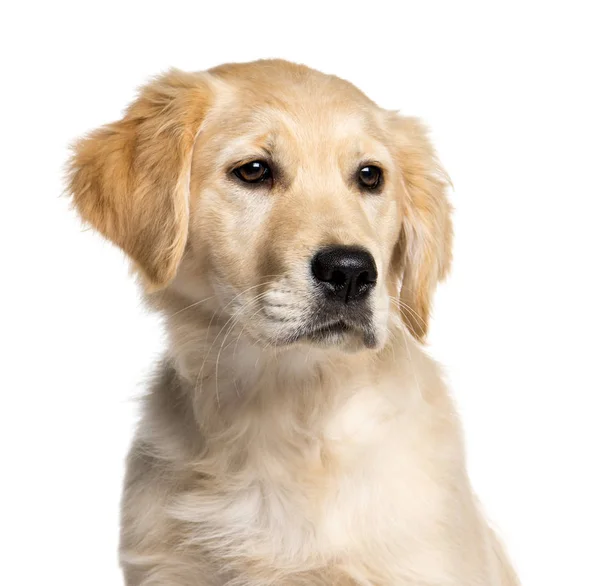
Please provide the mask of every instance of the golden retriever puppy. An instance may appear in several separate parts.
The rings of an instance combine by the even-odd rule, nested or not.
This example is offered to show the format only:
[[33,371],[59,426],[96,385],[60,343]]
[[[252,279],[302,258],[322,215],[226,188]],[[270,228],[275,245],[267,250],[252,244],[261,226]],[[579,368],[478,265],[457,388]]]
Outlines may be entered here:
[[275,60],[221,66],[203,73],[170,72],[147,84],[121,120],[99,129],[76,144],[70,166],[70,192],[80,217],[127,253],[141,281],[149,306],[164,315],[169,349],[145,398],[143,413],[129,458],[122,505],[121,561],[127,586],[403,585],[506,586],[518,583],[500,544],[483,517],[467,477],[459,422],[437,366],[421,347],[427,331],[432,293],[450,265],[452,232],[445,177],[421,123],[380,108],[347,81],[297,65]]

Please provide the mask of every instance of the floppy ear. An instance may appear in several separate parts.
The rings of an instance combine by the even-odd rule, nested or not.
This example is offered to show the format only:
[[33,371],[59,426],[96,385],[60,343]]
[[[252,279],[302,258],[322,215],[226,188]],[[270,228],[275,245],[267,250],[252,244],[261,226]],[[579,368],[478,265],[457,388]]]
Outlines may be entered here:
[[432,298],[437,283],[444,278],[450,268],[453,233],[451,219],[451,208],[446,192],[450,182],[445,172],[440,165],[423,125],[418,120],[394,115],[393,123],[397,165],[400,171],[402,187],[405,192],[401,233],[398,250],[401,279],[400,302],[402,318],[416,339],[423,341],[427,334]]
[[191,160],[194,141],[208,106],[209,94],[206,83],[200,75],[173,70],[142,87],[137,99],[130,105],[121,121],[100,128],[75,144],[69,166],[69,187],[74,205],[82,218],[107,238],[119,246],[130,256],[150,287],[157,288],[165,286],[174,277],[187,241],[189,211],[188,207]]

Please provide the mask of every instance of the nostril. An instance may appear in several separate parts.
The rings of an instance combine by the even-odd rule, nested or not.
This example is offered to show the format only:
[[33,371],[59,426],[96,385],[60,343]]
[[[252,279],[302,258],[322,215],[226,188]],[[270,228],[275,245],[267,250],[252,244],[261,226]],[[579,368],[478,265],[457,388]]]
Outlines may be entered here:
[[314,258],[312,262],[312,272],[314,276],[318,281],[326,283],[331,282],[334,277],[334,270],[330,263],[326,262],[327,259],[321,254],[317,254]]
[[341,287],[345,286],[348,280],[348,276],[340,270],[334,270],[329,281],[336,287]]
[[374,259],[368,251],[360,247],[348,246],[339,246],[335,247],[329,247],[318,252],[312,260],[312,271],[314,276],[319,282],[323,291],[337,299],[347,302],[365,297],[375,284],[377,277],[377,271]]
[[358,275],[357,280],[357,285],[360,287],[373,285],[375,284],[375,280],[371,278],[371,277],[368,271],[364,271]]

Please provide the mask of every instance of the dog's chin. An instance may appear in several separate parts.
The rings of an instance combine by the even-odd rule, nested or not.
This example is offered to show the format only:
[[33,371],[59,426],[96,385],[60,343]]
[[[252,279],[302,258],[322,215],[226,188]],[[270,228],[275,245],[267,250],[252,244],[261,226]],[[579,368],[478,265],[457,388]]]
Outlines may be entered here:
[[367,349],[375,349],[380,347],[381,342],[373,328],[354,326],[342,320],[321,324],[311,324],[278,338],[274,346],[289,346],[297,344],[310,346],[324,349],[335,348],[347,352],[356,352]]

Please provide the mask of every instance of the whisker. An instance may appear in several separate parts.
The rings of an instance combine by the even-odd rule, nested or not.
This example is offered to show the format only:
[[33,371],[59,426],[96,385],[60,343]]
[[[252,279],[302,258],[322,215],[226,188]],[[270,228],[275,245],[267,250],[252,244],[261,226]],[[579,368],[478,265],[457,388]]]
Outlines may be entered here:
[[183,312],[193,307],[200,305],[205,302],[215,298],[217,296],[213,295],[211,296],[191,304],[177,311],[169,316],[170,317],[174,317]]
[[423,326],[427,325],[424,319],[413,309],[405,303],[400,300],[395,298],[391,298],[393,305],[394,303],[401,313],[406,310],[412,314],[416,319],[420,321]]
[[[234,314],[226,324],[234,318],[235,318],[233,322],[227,331],[224,337],[218,352],[217,355],[215,367],[215,383],[217,399],[217,405],[219,405],[219,401],[218,378],[220,357],[225,343],[231,333],[239,321],[239,316],[249,306],[263,298],[268,292],[264,292],[256,296],[246,303],[237,311]],[[225,327],[224,325],[223,327],[215,339],[216,340]],[[252,316],[256,315],[260,310],[260,307]]]

